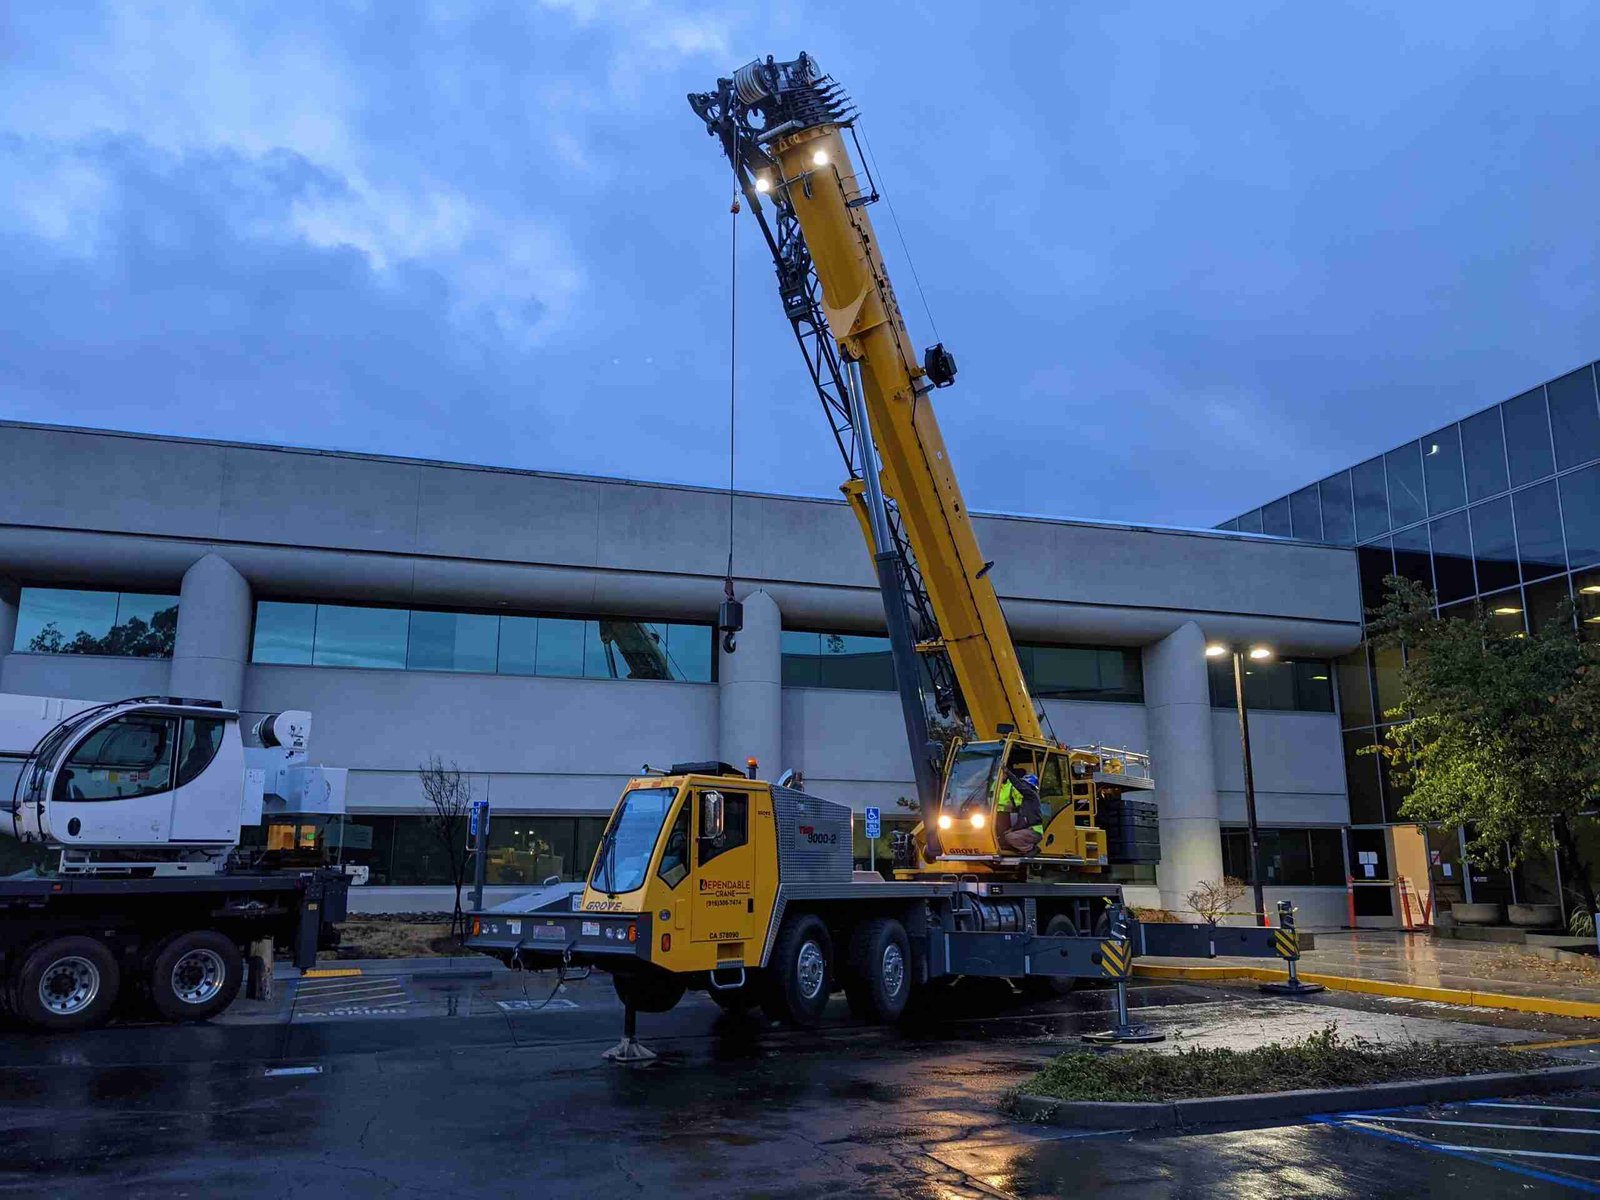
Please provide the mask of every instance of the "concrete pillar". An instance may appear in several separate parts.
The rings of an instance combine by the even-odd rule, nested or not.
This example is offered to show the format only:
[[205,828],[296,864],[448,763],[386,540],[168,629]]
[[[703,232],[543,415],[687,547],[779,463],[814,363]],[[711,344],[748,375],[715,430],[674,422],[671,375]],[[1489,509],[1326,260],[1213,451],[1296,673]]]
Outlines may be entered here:
[[9,580],[0,577],[0,659],[12,652],[15,640],[20,598],[20,587]]
[[732,655],[722,651],[719,639],[719,758],[742,769],[750,756],[758,759],[762,778],[773,779],[781,772],[782,723],[781,674],[781,614],[777,604],[767,592],[758,590],[743,597],[744,629],[737,637],[737,649]]
[[208,554],[189,567],[182,580],[174,652],[170,672],[169,693],[175,696],[220,701],[224,706],[236,708],[242,700],[244,669],[248,658],[252,611],[252,594],[248,583],[231,564],[217,554]]
[[1206,638],[1196,623],[1189,622],[1142,652],[1152,764],[1161,819],[1162,860],[1157,874],[1163,908],[1180,914],[1186,909],[1184,896],[1200,881],[1221,879],[1223,872],[1220,837],[1220,810],[1212,736],[1212,716],[1205,654]]

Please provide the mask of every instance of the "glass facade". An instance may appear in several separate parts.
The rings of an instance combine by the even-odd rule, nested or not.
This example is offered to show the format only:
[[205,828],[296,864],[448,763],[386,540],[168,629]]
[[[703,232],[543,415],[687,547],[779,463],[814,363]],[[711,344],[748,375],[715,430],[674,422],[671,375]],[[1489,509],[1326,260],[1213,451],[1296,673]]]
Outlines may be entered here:
[[[1338,828],[1263,828],[1259,830],[1262,883],[1271,886],[1312,886],[1345,887],[1346,877],[1343,830]],[[1224,875],[1248,883],[1255,883],[1247,829],[1225,827],[1222,834],[1223,865]]]
[[[1323,660],[1281,659],[1267,662],[1250,661],[1244,668],[1247,709],[1332,713],[1334,708],[1331,664]],[[1212,707],[1236,709],[1232,660],[1225,656],[1207,660]]]
[[[1471,613],[1480,602],[1492,621],[1509,632],[1541,627],[1571,599],[1581,636],[1600,639],[1600,425],[1599,364],[1590,364],[1318,483],[1323,542],[1357,545],[1363,603],[1369,609],[1382,601],[1382,578],[1393,571],[1433,587],[1444,615]],[[1400,653],[1363,646],[1337,662],[1337,681],[1353,824],[1394,823],[1402,800],[1378,756],[1357,751],[1375,745],[1385,724],[1396,719]],[[1272,503],[1287,503],[1296,515],[1294,537],[1310,536],[1309,488]],[[1255,528],[1270,505],[1225,523],[1223,528]]]
[[[1015,649],[1034,698],[1143,703],[1142,660],[1137,649],[1020,644]],[[785,686],[885,691],[894,691],[895,683],[889,643],[887,637],[829,632],[784,630],[782,634],[782,681]]]
[[158,658],[170,658],[173,652],[179,599],[173,595],[26,587],[21,589],[13,651],[25,653],[53,653]]
[[253,663],[598,678],[616,678],[711,682],[714,669],[714,644],[711,625],[612,618],[537,617],[260,600],[257,605],[252,650]]

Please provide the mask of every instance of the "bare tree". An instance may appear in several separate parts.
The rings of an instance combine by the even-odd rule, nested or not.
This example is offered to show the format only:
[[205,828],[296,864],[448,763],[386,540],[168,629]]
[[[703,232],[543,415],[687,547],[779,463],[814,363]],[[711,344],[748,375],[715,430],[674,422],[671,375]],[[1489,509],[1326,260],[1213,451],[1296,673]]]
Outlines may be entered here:
[[418,774],[429,809],[423,820],[444,853],[454,890],[454,901],[450,929],[451,937],[464,938],[466,930],[461,894],[465,883],[468,857],[466,841],[472,789],[471,781],[463,776],[457,764],[452,761],[447,767],[438,755],[430,755],[426,762],[418,767]]
[[1184,897],[1188,908],[1212,926],[1217,925],[1221,917],[1231,914],[1234,905],[1243,897],[1247,889],[1246,885],[1236,878],[1226,877],[1218,881],[1202,881]]

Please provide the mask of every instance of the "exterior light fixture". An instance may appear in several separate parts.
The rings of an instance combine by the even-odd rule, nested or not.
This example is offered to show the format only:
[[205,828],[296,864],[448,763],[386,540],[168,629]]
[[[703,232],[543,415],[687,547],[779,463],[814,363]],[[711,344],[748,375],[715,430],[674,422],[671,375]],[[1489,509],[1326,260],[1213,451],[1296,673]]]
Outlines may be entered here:
[[1223,656],[1228,653],[1228,647],[1219,643],[1213,643],[1206,646],[1205,653],[1207,657],[1214,658]]
[[812,162],[819,167],[827,164],[828,158],[825,150],[819,149],[812,155]]
[[1273,652],[1269,647],[1263,646],[1254,646],[1249,651],[1249,657],[1254,660],[1260,661],[1269,659],[1273,656]]
[[755,187],[758,192],[765,193],[769,191],[771,186],[766,177],[762,176],[758,176],[755,182]]
[[1600,584],[1592,584],[1580,587],[1578,590],[1581,594],[1587,594],[1591,595],[1600,594]]
[[1600,615],[1589,617],[1584,619],[1584,623],[1593,624],[1600,624]]
[[980,812],[974,812],[970,818],[971,826],[975,829],[983,829],[986,824],[986,817],[984,813]]
[[1327,681],[1330,677],[1324,673],[1311,676],[1314,681]]
[[1495,615],[1509,616],[1519,614],[1523,610],[1519,607],[1506,605],[1494,608],[1491,612]]
[[940,830],[948,830],[953,825],[952,818],[947,814],[941,814],[937,820],[937,825]]

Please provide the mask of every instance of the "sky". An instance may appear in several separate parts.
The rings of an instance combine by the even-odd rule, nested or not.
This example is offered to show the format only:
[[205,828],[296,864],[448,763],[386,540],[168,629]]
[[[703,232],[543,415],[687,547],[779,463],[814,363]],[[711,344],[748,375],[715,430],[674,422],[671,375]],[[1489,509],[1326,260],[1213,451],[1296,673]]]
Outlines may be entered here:
[[[872,210],[915,341],[947,343],[962,372],[936,403],[970,506],[980,510],[1205,527],[1600,356],[1600,12],[1582,1],[1187,5],[589,0],[198,4],[6,5],[0,17],[0,417],[717,486],[728,480],[731,173],[684,100],[752,58],[810,51],[856,100],[887,203]],[[735,480],[748,490],[834,496],[843,470],[774,292],[770,265],[747,213],[739,230]]]

